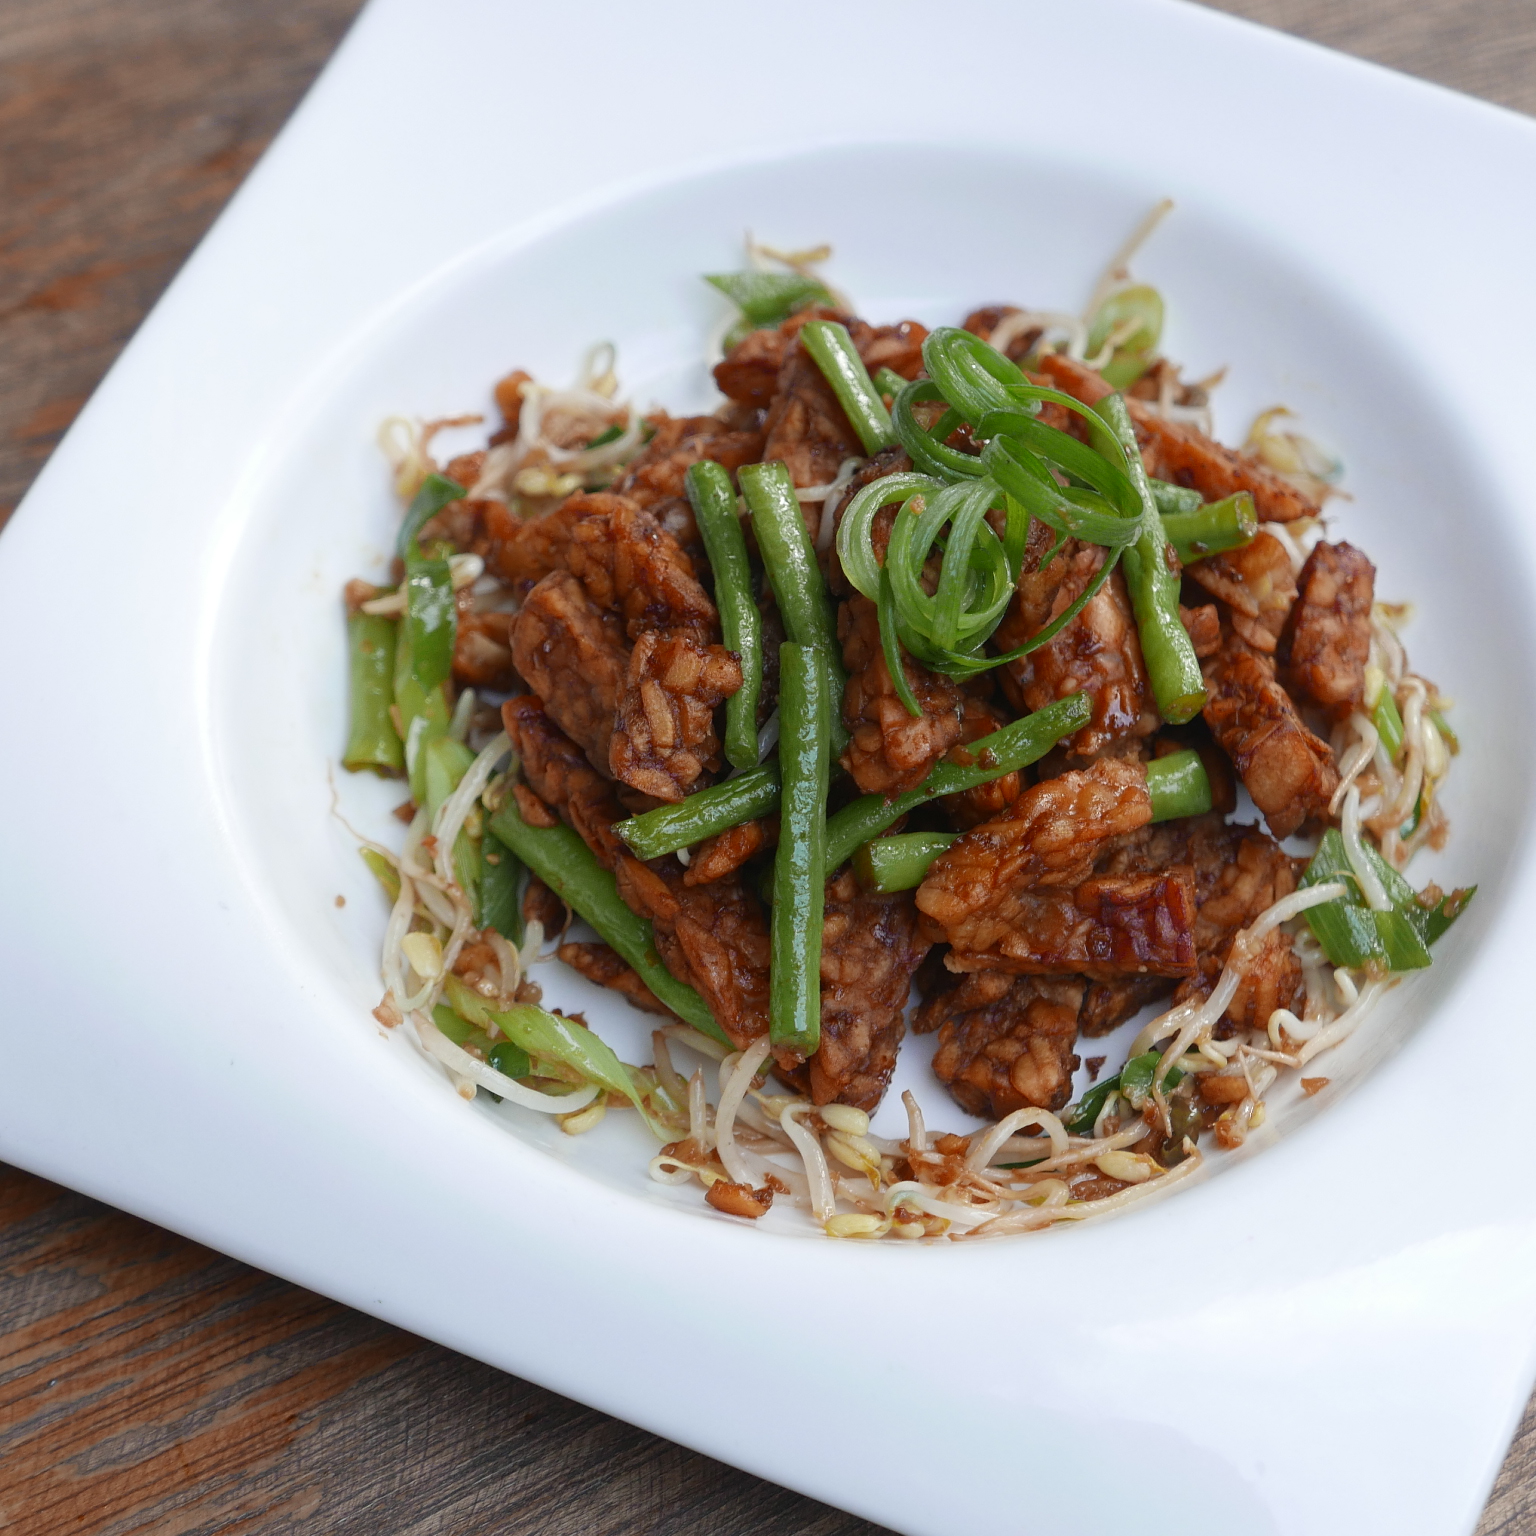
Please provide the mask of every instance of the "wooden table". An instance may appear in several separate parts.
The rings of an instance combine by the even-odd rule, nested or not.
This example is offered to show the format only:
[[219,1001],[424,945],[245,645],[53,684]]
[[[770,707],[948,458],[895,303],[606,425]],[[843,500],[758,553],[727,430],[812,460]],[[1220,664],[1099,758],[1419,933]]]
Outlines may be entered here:
[[[330,1302],[17,1170],[0,1170],[0,1528],[32,1535],[141,1532],[265,1536],[300,1529],[394,1533],[583,1533],[845,1536],[878,1528],[707,1459]],[[0,523],[8,514],[103,373],[319,69],[358,7],[356,0],[0,0]],[[1519,0],[1220,0],[1225,8],[1526,111],[1536,112],[1536,2]],[[1493,1494],[1479,1536],[1536,1530],[1536,1407],[1530,1411]]]

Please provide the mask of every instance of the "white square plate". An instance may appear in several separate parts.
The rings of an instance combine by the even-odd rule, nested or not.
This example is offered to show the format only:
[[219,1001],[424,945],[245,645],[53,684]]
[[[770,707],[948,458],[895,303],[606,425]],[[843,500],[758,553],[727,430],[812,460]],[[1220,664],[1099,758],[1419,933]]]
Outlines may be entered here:
[[[1155,1531],[1452,1536],[1473,1526],[1536,1367],[1536,1200],[1518,1088],[1536,1079],[1523,966],[1536,926],[1536,868],[1529,857],[1536,552],[1529,456],[1536,399],[1523,340],[1536,333],[1536,127],[1520,118],[1171,0],[777,5],[758,14],[686,0],[658,9],[378,0],[91,402],[0,541],[0,627],[11,699],[0,866],[6,918],[0,1156],[757,1473],[910,1533]],[[1336,1085],[1181,1196],[1123,1219],[1007,1243],[886,1248],[797,1240],[698,1215],[644,1184],[623,1135],[542,1139],[510,1110],[468,1109],[427,1065],[370,1023],[381,916],[329,799],[343,701],[338,586],[382,557],[393,516],[370,439],[382,414],[474,408],[508,366],[560,378],[590,340],[612,337],[636,396],[679,407],[707,389],[699,346],[714,313],[695,274],[731,264],[744,226],[782,242],[832,240],[838,278],[870,316],[950,320],[987,299],[1072,307],[1135,215],[1166,193],[1181,209],[1137,267],[1173,304],[1169,350],[1199,371],[1228,361],[1219,425],[1282,397],[1348,458],[1354,496],[1340,525],[1379,561],[1383,592],[1417,600],[1414,660],[1459,699],[1448,875],[1482,887],[1430,974],[1397,992],[1329,1071]],[[349,809],[376,815],[386,802],[347,785]]]

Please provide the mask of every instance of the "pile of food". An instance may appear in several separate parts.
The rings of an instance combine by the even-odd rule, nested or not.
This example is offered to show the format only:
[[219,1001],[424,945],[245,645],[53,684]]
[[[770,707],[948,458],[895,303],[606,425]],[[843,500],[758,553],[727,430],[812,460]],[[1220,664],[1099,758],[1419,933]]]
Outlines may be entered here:
[[[1185,1179],[1211,1144],[1232,1149],[1262,1122],[1270,1085],[1345,1038],[1399,974],[1417,968],[1472,893],[1414,889],[1401,872],[1414,851],[1447,836],[1438,792],[1457,747],[1435,687],[1412,671],[1366,554],[1322,535],[1335,467],[1268,412],[1240,452],[1209,436],[1208,394],[1159,354],[1163,301],[1115,261],[1083,318],[997,306],[945,327],[865,324],[816,275],[820,254],[755,253],[753,270],[711,278],[740,312],[713,374],[726,403],[710,416],[643,415],[618,401],[612,350],[600,349],[570,390],[511,373],[494,390],[501,419],[485,448],[436,465],[432,425],[385,424],[405,513],[394,585],[348,584],[353,709],[345,765],[405,777],[404,846],[363,848],[389,898],[379,1022],[406,1028],[468,1098],[482,1089],[584,1132],[611,1110],[635,1110],[659,1141],[650,1176],[698,1186],[716,1210],[755,1219],[777,1201],[804,1207],[831,1236],[961,1237],[1024,1231],[1115,1210]],[[531,972],[553,939],[558,960],[657,1017],[650,1065],[622,1062],[584,1019],[545,1010]],[[985,1131],[937,1134],[910,1092],[900,1141],[870,1131],[905,1034],[936,1033],[933,1076]],[[1157,1004],[1115,1070],[1073,1099],[1079,1052]],[[1317,839],[1309,857],[1281,846],[1296,834]],[[1233,820],[1241,789],[1262,821]]]

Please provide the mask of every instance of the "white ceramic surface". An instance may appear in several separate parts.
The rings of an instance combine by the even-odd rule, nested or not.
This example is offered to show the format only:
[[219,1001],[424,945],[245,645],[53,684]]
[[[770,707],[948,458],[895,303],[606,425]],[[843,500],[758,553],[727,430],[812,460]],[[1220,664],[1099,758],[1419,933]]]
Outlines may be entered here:
[[[48,770],[14,748],[0,766],[15,814],[0,832],[9,988],[0,1023],[0,1155],[603,1408],[906,1532],[1176,1531],[1453,1533],[1471,1528],[1529,1384],[1536,1347],[1536,1213],[1518,1104],[1496,1089],[1536,1068],[1520,973],[1536,909],[1528,848],[1533,540],[1526,460],[1534,395],[1511,337],[1531,333],[1536,127],[1509,115],[1187,7],[1141,0],[955,6],[941,38],[928,6],[778,6],[779,65],[746,20],[701,4],[635,12],[379,0],[110,376],[0,541],[0,611],[16,747],[48,731]],[[954,319],[975,300],[1073,305],[1136,213],[1167,192],[1181,207],[1137,266],[1173,303],[1169,350],[1197,371],[1230,361],[1217,419],[1229,435],[1258,407],[1283,398],[1345,456],[1355,497],[1340,525],[1379,561],[1382,591],[1419,600],[1413,658],[1458,698],[1453,843],[1440,868],[1483,889],[1436,962],[1326,1068],[1335,1085],[1201,1185],[1134,1217],[1016,1242],[875,1250],[746,1230],[644,1182],[622,1125],[572,1143],[505,1110],[466,1109],[429,1066],[369,1022],[380,910],[328,798],[342,691],[337,587],[380,556],[394,517],[370,441],[381,414],[482,406],[490,379],[515,364],[558,379],[598,336],[617,340],[627,387],[673,406],[707,398],[698,345],[715,312],[695,273],[731,264],[744,226],[779,241],[834,240],[837,279],[873,318]],[[464,1301],[487,1285],[540,1321],[517,1337]],[[571,981],[569,995],[619,1041],[633,1020]],[[61,679],[85,683],[90,729],[64,733]],[[346,783],[347,813],[368,820],[394,797]],[[1490,1077],[1464,1151],[1453,1107]],[[72,570],[69,623],[58,623],[58,570]],[[547,65],[580,52],[579,89]]]

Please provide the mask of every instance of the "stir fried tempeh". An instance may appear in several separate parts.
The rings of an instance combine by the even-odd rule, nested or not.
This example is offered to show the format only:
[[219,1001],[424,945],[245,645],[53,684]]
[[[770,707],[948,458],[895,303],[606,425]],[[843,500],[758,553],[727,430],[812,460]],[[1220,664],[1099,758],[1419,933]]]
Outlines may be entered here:
[[[752,269],[709,278],[739,312],[712,372],[726,403],[709,415],[644,414],[618,399],[612,348],[597,348],[572,389],[551,389],[520,369],[495,385],[499,427],[439,473],[429,450],[440,424],[388,426],[406,509],[395,586],[348,585],[353,711],[345,765],[406,779],[405,846],[363,850],[390,898],[379,1021],[403,1025],[465,1095],[486,1089],[577,1134],[625,1108],[659,1139],[650,1174],[666,1184],[699,1183],[716,1212],[757,1221],[778,1201],[807,1208],[830,1236],[960,1237],[1021,1231],[1109,1212],[1176,1183],[1262,1122],[1273,1083],[1345,1038],[1400,973],[1420,967],[1472,892],[1415,891],[1400,872],[1416,850],[1447,838],[1440,789],[1457,746],[1436,688],[1413,671],[1365,553],[1322,537],[1328,483],[1276,450],[1271,411],[1239,450],[1210,434],[1210,391],[1159,354],[1163,300],[1115,266],[1084,317],[991,304],[954,325],[866,323],[816,273],[826,254],[752,251]],[[549,946],[568,969],[650,1015],[651,1063],[625,1064],[580,1017],[544,1009],[528,970]],[[877,1135],[871,1124],[897,1073],[915,983],[914,1034],[934,1037],[933,1076],[962,1112],[994,1123],[966,1134],[933,1132],[914,1093],[900,1096],[905,1135]],[[1154,1008],[1107,1077],[1082,1052]],[[681,1052],[719,1067],[715,1098]],[[1234,820],[1240,786],[1263,821]]]

